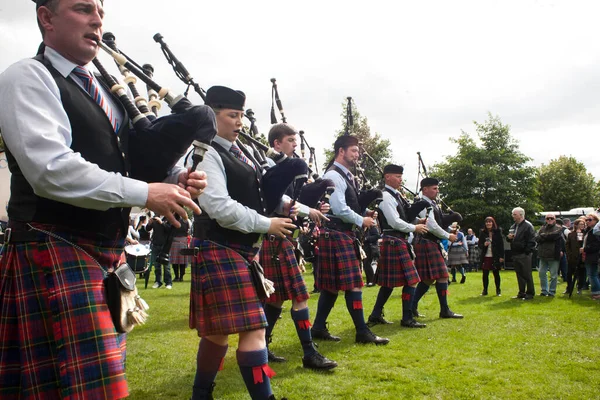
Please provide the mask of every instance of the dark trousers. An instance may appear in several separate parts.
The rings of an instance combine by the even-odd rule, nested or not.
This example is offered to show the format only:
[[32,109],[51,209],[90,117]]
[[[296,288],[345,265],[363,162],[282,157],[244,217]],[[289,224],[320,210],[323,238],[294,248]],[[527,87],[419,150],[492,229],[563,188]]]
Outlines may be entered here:
[[[489,281],[489,276],[490,270],[485,270],[484,268],[482,277],[483,287],[483,291],[486,292],[488,291]],[[498,292],[501,290],[500,286],[501,284],[500,271],[495,269],[491,271],[493,273],[496,290]]]
[[519,294],[522,295],[535,296],[535,291],[532,274],[532,265],[531,261],[532,257],[531,254],[527,255],[523,254],[517,254],[512,256],[514,269],[517,276],[519,290]]

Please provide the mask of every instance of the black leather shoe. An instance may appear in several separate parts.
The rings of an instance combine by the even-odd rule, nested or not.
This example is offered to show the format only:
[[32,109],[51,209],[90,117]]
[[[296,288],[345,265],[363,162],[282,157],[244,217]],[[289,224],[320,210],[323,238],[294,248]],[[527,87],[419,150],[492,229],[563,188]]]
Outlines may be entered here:
[[463,317],[463,315],[452,312],[450,309],[446,309],[445,311],[441,311],[439,316],[441,317],[439,318],[443,318],[462,319]]
[[374,316],[369,316],[367,324],[369,326],[374,326],[378,324],[383,324],[381,325],[389,324],[393,324],[393,322],[389,321],[386,320],[383,315],[381,315],[376,317]]
[[487,296],[488,294],[488,293],[485,289],[483,292],[482,290],[481,296]]
[[302,358],[303,367],[306,368],[318,370],[329,370],[334,368],[338,366],[337,362],[336,362],[325,357],[318,352],[314,352],[311,356]]
[[387,338],[383,338],[376,335],[372,332],[368,330],[362,333],[357,332],[356,334],[356,338],[355,339],[356,343],[361,343],[365,344],[370,343],[374,343],[377,345],[384,345],[389,343],[389,339]]
[[413,328],[425,328],[426,326],[426,324],[420,323],[413,319],[412,319],[408,321],[401,320],[401,325],[402,327]]
[[466,280],[466,276],[462,276],[461,281],[460,279],[460,284],[464,284]]
[[268,353],[268,360],[269,362],[278,363],[286,362],[287,360],[283,357],[275,355],[269,348]]
[[312,326],[311,330],[311,334],[313,339],[320,339],[328,341],[333,341],[337,342],[341,341],[341,338],[337,336],[331,335],[328,329],[324,329],[322,330],[313,328]]
[[419,313],[417,309],[416,308],[412,310],[413,317],[416,318],[423,318],[426,316],[424,315]]

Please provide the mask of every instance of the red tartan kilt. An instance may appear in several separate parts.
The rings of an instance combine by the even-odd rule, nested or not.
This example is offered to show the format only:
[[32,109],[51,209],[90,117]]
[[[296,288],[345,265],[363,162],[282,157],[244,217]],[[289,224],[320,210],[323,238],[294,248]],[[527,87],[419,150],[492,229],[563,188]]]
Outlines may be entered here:
[[115,266],[124,261],[123,243],[112,240],[102,243],[92,240],[82,239],[71,233],[66,233],[46,225],[36,224],[40,228],[53,232],[86,250],[87,254],[69,244],[44,235],[46,241],[13,244],[6,247],[0,261],[0,398],[4,400],[62,399],[120,399],[128,396],[124,367],[125,335],[117,335],[106,303],[103,284],[104,268]]
[[364,284],[362,277],[361,263],[358,259],[356,253],[354,240],[355,236],[352,232],[341,232],[330,230],[320,233],[318,240],[318,245],[319,251],[317,259],[318,263],[316,281],[316,285],[319,289],[332,291],[347,290],[355,288],[361,288]]
[[388,287],[411,286],[417,284],[420,280],[419,275],[411,258],[406,240],[393,237],[384,237],[381,249],[381,254],[378,263],[376,275],[376,283],[381,286]]
[[171,265],[176,264],[187,264],[190,262],[191,258],[187,256],[181,255],[180,250],[187,248],[187,237],[175,237],[174,236],[169,255],[169,261]]
[[260,262],[264,270],[265,277],[273,282],[275,289],[275,293],[270,296],[265,302],[270,303],[295,299],[298,303],[309,299],[309,295],[304,280],[296,259],[293,245],[287,238],[283,243],[279,255],[280,261],[273,260],[273,255],[277,250],[280,240],[271,241],[265,238],[260,253]]
[[194,246],[201,250],[191,266],[191,283],[189,327],[197,330],[200,337],[212,335],[225,335],[265,328],[267,324],[264,312],[252,282],[245,258],[238,252],[209,241],[195,241]]
[[442,279],[448,277],[448,269],[440,250],[439,243],[423,239],[414,245],[416,256],[415,263],[418,274],[422,281]]

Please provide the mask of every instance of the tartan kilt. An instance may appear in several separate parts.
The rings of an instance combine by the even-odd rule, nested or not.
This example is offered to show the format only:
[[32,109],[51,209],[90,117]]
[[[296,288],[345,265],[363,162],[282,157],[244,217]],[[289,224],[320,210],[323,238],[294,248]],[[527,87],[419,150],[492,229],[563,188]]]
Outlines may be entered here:
[[384,236],[381,248],[381,252],[376,273],[376,283],[381,286],[390,288],[408,285],[411,286],[420,282],[420,279],[408,249],[408,244],[406,240],[394,237]]
[[478,246],[476,245],[470,245],[468,246],[469,252],[468,259],[468,263],[473,265],[481,263],[480,262],[480,250]]
[[191,281],[189,325],[191,329],[196,329],[200,337],[215,335],[226,335],[265,328],[267,323],[263,308],[252,283],[250,274],[246,262],[253,258],[253,254],[247,253],[241,249],[234,249],[229,243],[226,247],[207,240],[194,239],[194,247],[199,247],[199,253],[191,267]]
[[80,237],[77,233],[46,225],[31,223],[36,227],[52,232],[84,249],[88,254],[60,240],[41,234],[36,242],[14,243],[6,246],[0,260],[0,398],[4,400],[63,399],[120,399],[128,396],[124,365],[125,336],[117,333],[107,306],[103,282],[106,268],[116,266],[125,260],[122,241]]
[[322,230],[319,235],[317,245],[319,250],[317,258],[318,264],[316,278],[316,286],[321,290],[337,291],[363,287],[364,283],[362,277],[362,264],[357,255],[355,244],[356,239],[353,232],[341,232],[333,230]]
[[272,241],[267,238],[263,241],[263,245],[260,252],[260,262],[264,270],[265,277],[273,282],[276,291],[270,297],[266,299],[266,303],[272,303],[295,299],[298,303],[309,299],[309,295],[302,274],[298,265],[293,244],[287,239],[284,240],[279,253],[279,261],[272,259],[282,239],[276,239]]
[[431,280],[435,280],[448,277],[448,270],[444,259],[441,253],[439,243],[425,239],[421,239],[416,242],[414,246],[416,255],[415,264],[419,276],[422,281]]
[[180,254],[180,250],[187,248],[187,236],[181,237],[174,237],[173,240],[169,255],[169,260],[170,264],[182,264],[187,265],[190,259],[189,257]]
[[447,266],[456,266],[461,265],[468,264],[468,260],[467,255],[463,247],[456,247],[450,246],[448,253],[448,259]]

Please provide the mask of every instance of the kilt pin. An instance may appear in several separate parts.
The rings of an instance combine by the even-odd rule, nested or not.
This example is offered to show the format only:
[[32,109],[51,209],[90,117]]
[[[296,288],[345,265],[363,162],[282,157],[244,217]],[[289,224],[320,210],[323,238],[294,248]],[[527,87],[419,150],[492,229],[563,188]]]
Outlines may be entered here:
[[128,391],[125,375],[125,336],[116,332],[106,303],[103,281],[106,268],[115,267],[125,260],[122,241],[89,239],[43,224],[32,224],[39,228],[50,231],[79,246],[84,252],[70,244],[41,233],[38,242],[16,243],[8,245],[0,259],[0,330],[2,339],[0,343],[0,398],[4,400],[53,399],[118,399],[127,397]]
[[422,281],[429,280],[435,280],[449,277],[448,273],[447,266],[443,257],[438,243],[424,238],[420,238],[416,242],[414,246],[416,256],[415,265],[419,276]]
[[376,274],[376,281],[377,285],[391,288],[395,287],[416,285],[421,280],[414,263],[410,256],[407,240],[389,236],[384,236],[381,248],[381,254],[378,263],[378,268]]
[[362,288],[364,284],[362,277],[362,267],[357,254],[357,241],[353,231],[348,231],[342,232],[329,229],[320,233],[318,240],[319,253],[317,258],[318,262],[317,277],[316,276],[317,286],[320,290],[328,290],[333,292],[350,290],[356,288]]
[[[293,299],[299,302],[305,301],[310,297],[296,258],[293,244],[288,239],[279,239],[272,236],[264,240],[260,253],[260,262],[264,270],[264,274],[266,278],[272,281],[276,291],[266,300],[266,303],[274,303]],[[282,240],[283,240],[279,254],[279,262],[274,256]]]
[[194,238],[192,246],[199,248],[199,252],[191,268],[191,287],[189,327],[197,330],[200,337],[215,335],[226,335],[265,328],[267,324],[264,312],[253,285],[247,264],[255,255],[251,248],[247,248],[237,245],[221,245],[211,241]]

